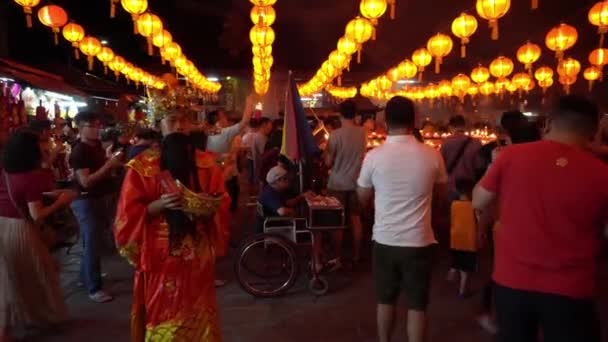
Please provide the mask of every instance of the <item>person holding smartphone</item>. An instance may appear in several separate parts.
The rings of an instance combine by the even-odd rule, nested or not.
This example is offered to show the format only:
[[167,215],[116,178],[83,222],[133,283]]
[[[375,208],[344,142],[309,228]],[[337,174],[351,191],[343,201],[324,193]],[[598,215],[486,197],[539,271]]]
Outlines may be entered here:
[[113,184],[112,171],[123,167],[123,152],[119,151],[107,159],[106,152],[101,145],[99,134],[101,123],[97,114],[92,112],[81,112],[74,118],[80,134],[80,138],[73,148],[70,156],[69,163],[74,172],[74,181],[80,193],[79,198],[72,203],[71,207],[79,224],[84,247],[84,251],[81,261],[81,280],[88,291],[90,299],[99,303],[111,301],[112,297],[102,290],[102,286],[100,258],[100,250],[103,231],[110,228],[111,220],[107,214],[107,206],[108,196],[112,195]]

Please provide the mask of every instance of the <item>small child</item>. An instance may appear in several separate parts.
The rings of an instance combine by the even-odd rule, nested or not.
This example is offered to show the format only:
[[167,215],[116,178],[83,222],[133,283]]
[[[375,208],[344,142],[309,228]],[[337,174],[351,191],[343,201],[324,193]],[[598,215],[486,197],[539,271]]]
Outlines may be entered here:
[[474,210],[471,201],[474,184],[471,180],[462,180],[456,180],[456,188],[459,195],[459,199],[452,202],[451,207],[451,216],[450,245],[452,260],[452,266],[448,274],[448,280],[453,281],[458,273],[460,274],[459,296],[464,299],[468,294],[468,284],[469,274],[477,270],[477,225]]

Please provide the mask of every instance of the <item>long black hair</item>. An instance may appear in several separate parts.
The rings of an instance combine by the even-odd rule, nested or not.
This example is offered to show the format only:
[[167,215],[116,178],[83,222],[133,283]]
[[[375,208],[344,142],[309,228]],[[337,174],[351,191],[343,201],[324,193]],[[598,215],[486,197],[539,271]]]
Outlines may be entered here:
[[5,145],[2,157],[2,165],[4,170],[9,174],[24,173],[38,169],[41,167],[42,157],[42,153],[39,145],[40,141],[39,135],[29,130],[22,129],[12,134]]
[[[160,164],[161,170],[168,170],[174,178],[195,192],[201,192],[201,188],[197,173],[197,168],[195,162],[195,150],[193,145],[189,136],[181,133],[176,133],[166,136],[163,140],[161,146],[161,160]],[[189,218],[185,213],[179,210],[166,210],[165,215],[169,228],[169,237],[170,245],[172,250],[180,247],[184,238],[189,235],[197,242],[199,238],[196,229],[196,223]]]

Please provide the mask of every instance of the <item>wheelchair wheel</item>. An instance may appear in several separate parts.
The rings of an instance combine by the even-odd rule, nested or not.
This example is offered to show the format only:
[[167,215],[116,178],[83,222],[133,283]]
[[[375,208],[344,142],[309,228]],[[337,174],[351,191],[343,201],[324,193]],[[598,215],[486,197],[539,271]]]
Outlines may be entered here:
[[280,235],[270,234],[258,234],[244,241],[240,249],[235,262],[235,273],[239,284],[245,291],[256,297],[274,297],[282,295],[288,291],[294,284],[299,274],[299,267],[296,249],[293,243]]
[[316,296],[321,296],[325,295],[328,291],[329,289],[329,285],[326,279],[322,277],[318,276],[317,278],[313,277],[313,278],[309,280],[308,287],[309,291],[315,295]]

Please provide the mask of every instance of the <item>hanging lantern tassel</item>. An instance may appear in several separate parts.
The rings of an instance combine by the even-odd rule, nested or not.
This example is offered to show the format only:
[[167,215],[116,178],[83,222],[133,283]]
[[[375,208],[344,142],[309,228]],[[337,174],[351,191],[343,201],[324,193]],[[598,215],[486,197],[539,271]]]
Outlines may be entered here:
[[360,64],[361,64],[361,56],[362,52],[362,48],[359,44],[359,47],[357,53],[357,63]]
[[422,67],[420,67],[420,71],[418,75],[418,80],[420,83],[423,79],[423,76],[424,68]]
[[376,25],[374,25],[372,29],[372,41],[375,41],[376,39]]
[[89,56],[87,57],[88,65],[88,70],[91,71],[93,70],[94,58],[94,56]]
[[53,28],[54,36],[54,43],[56,46],[59,45],[59,41],[58,36],[59,28]]
[[117,83],[119,80],[119,75],[120,75],[118,71],[116,71],[114,72],[116,81]]
[[340,86],[342,85],[342,79],[340,74],[338,77],[337,83],[339,87]]
[[79,60],[80,58],[79,49],[76,47],[74,50],[74,52],[76,60]]
[[498,21],[496,20],[490,20],[489,23],[489,25],[491,29],[491,39],[494,40],[498,40],[499,36],[499,32]]
[[115,0],[111,0],[111,5],[110,18],[115,18],[116,12],[116,2]]
[[151,37],[148,37],[147,40],[147,51],[149,56],[152,56],[153,54],[153,42]]
[[390,16],[391,20],[394,20],[395,18],[396,0],[389,0],[390,8]]
[[599,44],[599,48],[603,48],[605,36],[606,33],[608,33],[608,26],[600,26],[599,29],[600,39]]
[[32,9],[30,8],[24,8],[24,12],[26,15],[26,22],[27,28],[32,28],[32,17],[31,19]]
[[132,17],[134,28],[134,34],[139,34],[138,28],[137,25],[138,15],[133,14]]
[[568,95],[570,94],[570,86],[568,85],[564,85],[564,90],[567,96]]
[[442,62],[442,58],[440,57],[436,57],[435,60],[435,73],[438,74],[440,73],[440,66]]
[[539,0],[531,0],[531,8],[532,10],[536,10],[538,8],[539,4]]
[[463,38],[461,41],[461,58],[466,58],[466,44],[470,43],[468,38]]
[[589,81],[589,86],[588,91],[591,92],[592,92],[593,88],[594,81],[592,80]]

